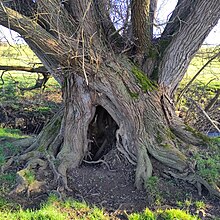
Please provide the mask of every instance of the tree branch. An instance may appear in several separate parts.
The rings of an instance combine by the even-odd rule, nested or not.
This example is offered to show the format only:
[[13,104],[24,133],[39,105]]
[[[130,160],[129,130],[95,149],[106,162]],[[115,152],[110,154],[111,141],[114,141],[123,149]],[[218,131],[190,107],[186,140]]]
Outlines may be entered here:
[[[159,83],[171,96],[182,79],[187,69],[189,64],[193,57],[200,47],[205,39],[212,29],[217,23],[220,17],[220,7],[219,0],[213,0],[209,1],[205,0],[194,0],[193,8],[188,15],[184,22],[181,22],[181,27],[178,32],[173,35],[167,47],[163,53],[163,57],[159,67],[159,73],[160,71],[159,79]],[[192,0],[181,0],[180,2],[188,3]]]
[[95,7],[97,12],[97,16],[99,21],[100,27],[102,31],[105,38],[104,41],[111,45],[112,48],[115,48],[116,45],[117,49],[119,48],[123,49],[124,45],[124,40],[123,38],[116,29],[112,21],[111,20],[108,10],[108,1],[102,1],[94,0]]
[[31,90],[39,88],[42,88],[46,83],[50,77],[50,74],[49,74],[47,69],[43,66],[35,67],[37,68],[32,67],[20,66],[0,66],[0,70],[2,70],[3,71],[1,77],[2,82],[4,85],[3,74],[7,71],[21,71],[35,73],[41,73],[43,76],[43,78],[38,77],[36,81],[35,85],[27,88],[19,87],[20,90],[24,91]]
[[207,105],[204,110],[206,111],[204,112],[208,112],[211,108],[212,110],[212,108],[216,103],[217,102],[219,97],[220,97],[220,89],[217,89],[215,96],[211,99]]
[[191,0],[179,0],[164,30],[161,36],[162,39],[170,40],[174,35],[180,31],[181,27],[186,21],[191,12],[193,14],[195,1]]
[[137,48],[137,51],[142,54],[147,52],[150,47],[151,49],[151,39],[152,33],[150,33],[151,28],[150,27],[150,0],[132,0],[131,7],[131,16],[132,28],[134,40],[136,44]]
[[80,56],[80,52],[76,53],[76,49],[81,50],[77,47],[78,43],[75,39],[65,38],[67,39],[58,39],[51,34],[35,21],[9,8],[4,6],[0,0],[0,24],[17,32],[22,36],[31,48],[36,54],[44,65],[61,85],[63,81],[63,68],[67,69],[71,65],[77,65],[73,63],[70,64],[71,60],[76,59]]
[[49,54],[55,59],[56,59],[58,63],[62,60],[65,64],[69,55],[70,54],[64,54],[63,50],[64,51],[69,51],[70,48],[68,48],[63,44],[60,42],[53,36],[44,29],[36,22],[29,18],[20,14],[17,12],[9,8],[3,6],[2,2],[0,0],[0,24],[17,32],[26,40],[26,39],[34,44],[44,52],[44,53]]
[[218,127],[206,112],[206,110],[205,112],[202,108],[197,102],[190,98],[188,98],[189,100],[193,102],[196,107],[200,110],[207,119],[220,134],[220,129]]
[[44,74],[49,72],[47,70],[44,66],[40,66],[35,68],[31,67],[19,66],[4,66],[0,65],[0,70],[7,71],[22,71],[36,73],[40,73]]
[[39,24],[50,33],[58,39],[63,39],[64,41],[67,36],[67,38],[74,34],[77,28],[76,22],[74,21],[73,17],[68,14],[68,12],[62,4],[60,0],[56,0],[50,1],[52,0],[39,0],[35,3],[37,4],[36,14],[35,16],[38,23]]
[[38,77],[36,81],[35,85],[34,85],[30,87],[17,87],[22,91],[28,91],[40,88],[43,88],[44,91],[45,85],[49,79],[50,78],[50,74],[46,73],[41,74],[43,75],[43,78]]

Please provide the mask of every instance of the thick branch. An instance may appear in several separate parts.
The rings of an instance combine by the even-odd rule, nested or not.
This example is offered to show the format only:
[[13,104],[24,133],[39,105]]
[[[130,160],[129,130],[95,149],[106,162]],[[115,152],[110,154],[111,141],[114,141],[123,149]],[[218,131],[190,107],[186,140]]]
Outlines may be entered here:
[[28,18],[9,8],[3,6],[3,5],[0,1],[0,24],[13,30],[19,33],[25,39],[26,39],[31,42],[43,51],[44,53],[49,54],[56,59],[58,63],[62,62],[65,64],[67,60],[67,58],[69,54],[64,53],[63,51],[69,51],[69,48],[65,48],[67,47],[56,40],[58,39],[55,38],[49,33],[34,21]]
[[[38,77],[36,81],[35,85],[27,88],[19,87],[19,89],[23,91],[27,90],[31,90],[44,87],[46,83],[50,77],[50,75],[47,70],[44,66],[37,67],[35,68],[31,67],[19,66],[0,66],[0,70],[3,70],[2,76],[5,71],[21,71],[35,73],[41,73],[43,76],[43,78]],[[1,76],[3,83],[4,83],[3,79]]]
[[3,6],[2,2],[0,0],[0,24],[13,30],[19,33],[25,40],[31,48],[36,54],[40,59],[44,65],[48,70],[61,85],[63,81],[63,68],[67,69],[71,65],[77,65],[70,60],[76,59],[82,55],[78,52],[77,54],[75,50],[80,50],[78,46],[77,40],[73,39],[68,39],[70,42],[66,42],[67,39],[63,40],[57,39],[43,28],[35,21],[27,17],[22,15],[15,11],[9,8]]
[[[95,5],[93,2],[93,0],[81,0],[79,1],[69,1],[70,6],[72,15],[79,26],[79,30],[83,30],[83,31],[88,39],[91,38],[92,41],[99,39],[97,37],[99,33],[97,18],[95,7]],[[78,33],[81,34],[81,31]]]
[[108,11],[108,1],[102,1],[94,0],[96,10],[97,14],[97,18],[99,22],[98,22],[103,33],[104,37],[104,41],[108,42],[113,48],[116,46],[118,48],[122,47],[122,49],[124,45],[123,38],[116,29],[112,21],[111,20],[110,15]]
[[150,0],[134,0],[132,1],[131,10],[131,15],[132,27],[133,35],[136,45],[137,45],[137,49],[139,53],[143,53],[147,52],[148,48],[152,47],[151,46],[151,42],[150,23]]
[[194,2],[196,1],[190,0],[179,0],[164,30],[161,36],[162,40],[163,39],[169,40],[170,39],[181,30],[181,26],[185,23],[190,13],[193,13],[194,9]]
[[7,71],[22,71],[36,73],[48,73],[47,69],[43,66],[40,66],[35,68],[31,67],[19,66],[0,66],[0,70]]
[[181,24],[181,29],[172,38],[166,49],[163,54],[163,58],[159,68],[160,75],[159,76],[159,83],[166,88],[169,93],[172,94],[183,77],[191,60],[202,44],[204,40],[213,28],[217,23],[220,17],[220,7],[219,0],[214,0],[210,1],[204,0],[195,0],[193,6],[193,10],[191,10],[186,19]]
[[36,15],[38,24],[39,24],[50,33],[54,36],[55,36],[59,39],[63,39],[64,40],[72,35],[73,35],[77,28],[73,18],[72,16],[69,16],[68,12],[63,5],[62,5],[60,0],[52,0],[54,1],[48,0],[38,0],[37,2],[37,6]]

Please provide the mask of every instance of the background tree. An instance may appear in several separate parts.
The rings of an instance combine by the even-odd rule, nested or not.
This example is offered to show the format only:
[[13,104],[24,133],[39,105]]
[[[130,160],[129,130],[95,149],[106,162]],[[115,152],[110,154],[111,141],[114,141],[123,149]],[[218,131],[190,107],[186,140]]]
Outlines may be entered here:
[[[90,159],[97,160],[103,156],[104,150],[108,144],[114,144],[117,148],[132,164],[136,164],[136,174],[135,183],[138,188],[151,177],[153,168],[150,157],[152,157],[173,170],[165,173],[183,179],[197,185],[199,191],[201,194],[201,184],[216,196],[220,196],[218,185],[210,185],[196,174],[194,168],[195,163],[189,159],[186,152],[185,143],[196,145],[202,144],[202,140],[189,130],[176,115],[173,100],[174,95],[179,83],[183,77],[191,60],[212,28],[216,25],[220,17],[220,5],[218,0],[179,0],[163,32],[159,38],[153,38],[153,19],[157,4],[157,0],[108,1],[86,0],[77,1],[41,0],[34,1],[28,0],[16,1],[8,1],[0,0],[0,24],[10,28],[20,33],[30,47],[40,59],[47,69],[62,86],[64,103],[64,108],[59,111],[19,159],[28,161],[29,168],[38,164],[44,167],[43,159],[47,159],[51,169],[54,171],[55,178],[68,190],[66,174],[67,169],[79,166],[86,157],[91,154]],[[113,21],[113,15],[117,15],[117,22]]]

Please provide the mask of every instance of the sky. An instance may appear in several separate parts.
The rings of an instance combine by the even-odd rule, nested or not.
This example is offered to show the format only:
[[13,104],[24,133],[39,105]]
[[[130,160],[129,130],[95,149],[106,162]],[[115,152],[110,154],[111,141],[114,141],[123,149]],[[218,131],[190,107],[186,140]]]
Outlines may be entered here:
[[[177,0],[158,0],[158,8],[157,19],[155,19],[160,21],[160,23],[165,23],[168,19],[171,14],[171,13],[175,7]],[[1,26],[0,27],[0,41],[3,40],[5,41],[7,39],[8,42],[12,44],[15,43],[24,43],[24,42],[20,36],[16,33],[13,31],[8,29]],[[214,28],[206,39],[204,43],[204,44],[219,45],[220,45],[220,21],[215,28],[214,26]],[[161,27],[156,30],[157,34],[158,32],[162,32],[162,27]]]

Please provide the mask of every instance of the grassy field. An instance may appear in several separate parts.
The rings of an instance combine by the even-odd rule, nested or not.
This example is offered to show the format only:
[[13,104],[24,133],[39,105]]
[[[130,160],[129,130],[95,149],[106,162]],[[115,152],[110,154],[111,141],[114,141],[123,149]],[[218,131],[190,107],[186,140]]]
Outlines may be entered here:
[[[0,99],[7,99],[8,102],[12,98],[21,98],[25,97],[30,98],[35,96],[40,93],[42,93],[40,89],[29,91],[21,92],[18,88],[25,88],[33,86],[35,84],[38,77],[42,78],[42,74],[24,72],[20,71],[8,71],[6,72],[0,71],[1,76],[0,83],[0,88],[1,92],[0,95]],[[33,67],[37,67],[41,65],[40,61],[27,45],[16,45],[12,46],[0,46],[0,65],[5,66],[14,66]],[[45,91],[55,92],[59,91],[60,87],[56,81],[52,78],[50,78],[46,85]]]
[[[219,58],[216,58],[206,66],[196,79],[195,83],[201,86],[201,87],[205,87],[208,84],[207,88],[211,90],[218,89],[220,88],[220,62]],[[191,62],[189,66],[188,70],[180,86],[182,87],[204,66],[211,58],[216,52],[217,54],[217,49],[211,48],[207,48],[203,47],[200,51],[194,58]]]

